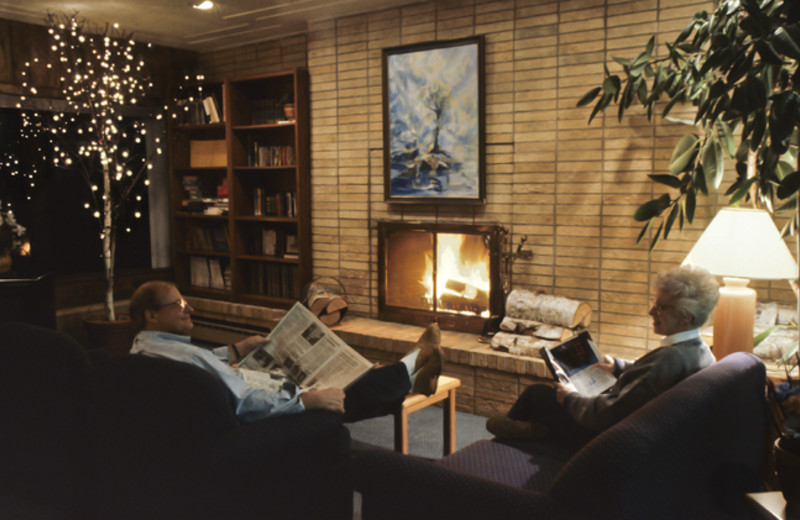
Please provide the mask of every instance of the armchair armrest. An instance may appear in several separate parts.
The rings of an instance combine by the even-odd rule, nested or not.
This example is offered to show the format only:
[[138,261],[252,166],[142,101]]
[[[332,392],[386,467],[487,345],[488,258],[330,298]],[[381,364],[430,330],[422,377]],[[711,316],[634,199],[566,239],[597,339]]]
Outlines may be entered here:
[[498,518],[509,519],[558,518],[557,507],[547,494],[519,489],[485,479],[452,470],[425,459],[400,454],[379,448],[352,450],[355,489],[362,495],[362,513],[365,520],[377,519],[440,518]]

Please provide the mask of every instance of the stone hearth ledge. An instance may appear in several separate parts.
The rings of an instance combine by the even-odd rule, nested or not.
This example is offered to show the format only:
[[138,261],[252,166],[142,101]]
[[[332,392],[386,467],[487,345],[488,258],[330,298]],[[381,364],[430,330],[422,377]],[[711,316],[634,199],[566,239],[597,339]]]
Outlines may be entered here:
[[[441,343],[445,361],[445,373],[449,364],[462,365],[539,378],[549,378],[549,374],[543,360],[509,354],[492,350],[487,343],[480,342],[475,334],[444,330],[441,333]],[[412,348],[417,340],[424,331],[423,327],[398,323],[381,321],[357,316],[349,316],[332,328],[345,342],[357,349],[366,349],[391,353],[391,357],[398,359]]]

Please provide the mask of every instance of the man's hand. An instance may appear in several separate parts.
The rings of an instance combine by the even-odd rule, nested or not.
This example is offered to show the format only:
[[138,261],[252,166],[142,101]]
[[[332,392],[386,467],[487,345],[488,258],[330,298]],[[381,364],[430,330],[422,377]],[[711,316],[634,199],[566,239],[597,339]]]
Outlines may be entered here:
[[322,390],[305,392],[300,395],[300,399],[307,410],[316,409],[322,409],[340,413],[344,413],[344,401],[345,395],[342,389],[334,388],[330,388]]
[[569,394],[578,390],[570,383],[566,383],[556,382],[555,385],[557,402],[560,404],[563,404],[565,397]]
[[238,362],[249,354],[253,350],[260,345],[269,341],[268,336],[259,335],[255,335],[235,342],[235,347],[239,354],[238,358],[229,344],[228,348],[229,358],[232,363]]
[[604,360],[594,365],[612,374],[614,373],[616,366],[613,358],[605,353]]

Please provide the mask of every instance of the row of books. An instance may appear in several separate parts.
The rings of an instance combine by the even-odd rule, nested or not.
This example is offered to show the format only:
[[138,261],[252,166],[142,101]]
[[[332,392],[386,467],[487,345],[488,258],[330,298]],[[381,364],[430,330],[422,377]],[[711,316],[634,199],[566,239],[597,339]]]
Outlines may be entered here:
[[252,124],[275,124],[280,122],[287,121],[283,109],[284,102],[278,99],[267,99],[252,100],[251,104]]
[[247,268],[249,284],[248,292],[255,294],[284,298],[300,299],[299,273],[297,265],[280,264],[259,263],[251,265]]
[[198,200],[185,199],[181,201],[181,210],[194,213],[202,213],[206,215],[228,215],[230,202],[228,197],[211,197]]
[[266,189],[256,187],[253,191],[252,207],[254,216],[280,216],[297,217],[297,192],[266,193]]
[[253,143],[250,154],[248,158],[248,166],[267,167],[293,166],[296,164],[295,151],[294,147],[290,145],[261,145],[257,143]]
[[192,226],[186,236],[188,250],[189,249],[222,252],[229,252],[229,242],[228,229],[227,225],[215,225],[213,226]]
[[225,290],[230,290],[232,286],[232,273],[229,265],[224,265],[220,259],[197,256],[192,256],[190,259],[190,285],[197,287]]
[[297,234],[287,233],[283,230],[270,228],[261,230],[250,244],[251,252],[267,256],[287,258],[298,258],[299,251]]
[[216,187],[216,197],[204,197],[203,191],[198,181],[198,176],[194,175],[184,175],[182,179],[182,183],[185,194],[185,198],[181,202],[182,210],[189,212],[201,212],[207,215],[226,215],[229,210],[229,201],[227,184],[223,183]]
[[204,124],[215,123],[223,121],[223,116],[218,102],[214,93],[200,98],[193,98],[181,99],[176,102],[175,119],[177,124]]

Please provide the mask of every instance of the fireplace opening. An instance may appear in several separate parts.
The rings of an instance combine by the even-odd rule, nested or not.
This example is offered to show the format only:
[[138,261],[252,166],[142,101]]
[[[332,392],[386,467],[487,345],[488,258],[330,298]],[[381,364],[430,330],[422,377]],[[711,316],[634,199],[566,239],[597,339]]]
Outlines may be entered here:
[[482,225],[381,222],[379,226],[379,319],[421,325],[437,320],[442,329],[479,333],[484,330],[486,321],[502,313],[503,298],[500,277],[500,255],[506,235],[505,229],[496,225]]

